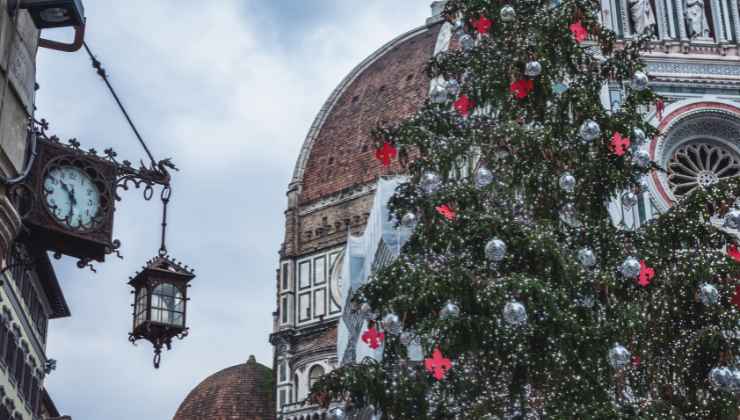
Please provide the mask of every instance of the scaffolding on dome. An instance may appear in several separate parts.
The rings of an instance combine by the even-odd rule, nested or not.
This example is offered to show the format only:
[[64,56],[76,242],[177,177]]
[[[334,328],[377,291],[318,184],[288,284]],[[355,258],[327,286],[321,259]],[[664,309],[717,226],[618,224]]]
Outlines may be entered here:
[[[361,334],[367,327],[367,322],[359,311],[353,308],[351,300],[355,292],[363,285],[372,279],[373,274],[394,261],[399,255],[403,246],[411,236],[413,230],[398,225],[391,217],[388,204],[399,185],[407,181],[407,177],[399,176],[379,179],[374,200],[364,233],[360,236],[349,235],[345,249],[342,268],[342,295],[344,299],[343,313],[339,323],[337,343],[337,358],[341,365],[358,363],[367,358],[382,360],[383,346],[373,349],[361,342]],[[421,348],[414,348],[411,359],[421,360]]]

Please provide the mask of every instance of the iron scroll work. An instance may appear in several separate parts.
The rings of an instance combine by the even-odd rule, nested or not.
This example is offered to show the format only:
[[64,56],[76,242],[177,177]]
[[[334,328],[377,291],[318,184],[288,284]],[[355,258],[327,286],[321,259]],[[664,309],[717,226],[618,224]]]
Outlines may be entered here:
[[[77,267],[83,268],[87,267],[94,271],[93,261],[103,261],[103,256],[113,254],[122,259],[120,251],[121,241],[112,237],[114,203],[122,201],[122,192],[137,189],[142,190],[143,198],[148,201],[154,197],[155,189],[161,187],[160,198],[162,202],[161,242],[157,255],[146,263],[140,272],[129,278],[135,297],[133,307],[133,324],[128,340],[133,344],[142,339],[150,341],[154,348],[154,367],[159,367],[163,347],[171,350],[172,338],[182,339],[188,335],[189,329],[185,322],[188,283],[195,277],[194,270],[169,256],[166,245],[167,210],[171,197],[171,171],[179,171],[171,159],[164,159],[147,165],[142,161],[138,167],[127,160],[119,160],[116,152],[111,148],[105,148],[101,154],[95,148],[83,149],[79,141],[73,138],[63,143],[57,136],[47,136],[48,121],[34,121],[31,127],[41,148],[41,162],[37,162],[31,181],[13,186],[11,192],[19,212],[32,231],[37,231],[36,239],[44,242],[47,235],[61,235],[64,242],[75,241],[95,243],[97,252],[71,250],[57,247],[55,243],[45,243],[58,260],[63,254],[78,258]],[[65,232],[62,223],[38,222],[39,207],[44,207],[46,187],[42,180],[48,170],[44,163],[44,148],[52,151],[48,155],[65,157],[71,156],[89,171],[103,174],[99,188],[109,193],[110,208],[105,211],[111,215],[106,222],[84,232],[69,229]],[[59,157],[47,157],[45,161],[52,161]]]

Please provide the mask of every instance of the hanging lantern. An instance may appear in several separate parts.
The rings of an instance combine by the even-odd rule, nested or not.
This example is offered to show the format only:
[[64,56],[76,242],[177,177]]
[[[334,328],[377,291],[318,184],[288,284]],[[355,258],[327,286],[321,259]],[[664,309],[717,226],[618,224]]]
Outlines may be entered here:
[[169,185],[165,185],[161,194],[163,209],[161,244],[158,255],[147,262],[142,271],[137,273],[130,279],[129,283],[134,289],[133,293],[135,297],[133,307],[133,328],[128,340],[133,343],[140,339],[145,339],[151,342],[154,347],[154,367],[159,368],[163,346],[170,350],[173,337],[183,339],[188,333],[186,322],[187,290],[190,282],[195,276],[194,271],[186,265],[182,265],[168,255],[166,245],[167,209],[171,194],[171,189]]
[[161,352],[163,345],[170,351],[172,338],[184,339],[188,332],[186,321],[187,291],[189,283],[195,276],[192,270],[185,266],[181,265],[164,253],[160,254],[148,262],[141,272],[137,273],[129,283],[134,289],[133,293],[135,297],[133,307],[133,329],[129,336],[129,340],[133,343],[140,339],[146,339],[154,345],[154,365],[156,369],[160,366]]

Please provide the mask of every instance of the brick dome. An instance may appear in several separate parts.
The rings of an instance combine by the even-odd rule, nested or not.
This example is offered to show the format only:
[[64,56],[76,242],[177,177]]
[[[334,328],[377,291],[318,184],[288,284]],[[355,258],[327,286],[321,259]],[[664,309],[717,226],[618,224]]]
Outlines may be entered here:
[[385,168],[377,161],[371,131],[380,124],[397,122],[414,113],[428,96],[430,80],[425,71],[427,63],[434,54],[442,24],[438,20],[406,33],[385,45],[357,66],[337,87],[320,111],[305,141],[296,165],[292,182],[300,184],[300,203],[309,203],[360,185],[373,182],[381,175],[401,171],[395,163],[391,168]]
[[173,420],[275,420],[274,386],[272,370],[267,367],[256,362],[255,357],[251,355],[247,363],[230,367],[220,371],[208,377],[192,390],[180,406]]

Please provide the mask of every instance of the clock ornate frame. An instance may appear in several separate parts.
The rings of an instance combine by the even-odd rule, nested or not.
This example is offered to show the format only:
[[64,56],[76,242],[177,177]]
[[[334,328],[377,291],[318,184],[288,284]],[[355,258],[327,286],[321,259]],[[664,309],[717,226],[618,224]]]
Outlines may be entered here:
[[[127,191],[130,187],[139,188],[143,187],[143,195],[146,200],[153,198],[155,186],[161,186],[169,198],[171,176],[169,170],[178,170],[169,158],[147,166],[142,162],[138,168],[128,160],[118,161],[116,152],[111,148],[105,149],[101,155],[94,149],[84,150],[76,139],[71,139],[64,143],[56,136],[47,135],[48,121],[34,121],[33,129],[37,138],[37,147],[33,152],[35,161],[28,178],[22,183],[12,186],[10,193],[33,242],[53,252],[56,259],[66,255],[78,258],[78,267],[83,268],[90,265],[92,261],[104,262],[105,256],[114,253],[119,257],[120,240],[113,238],[113,226],[116,201],[121,201],[119,190]],[[44,178],[50,168],[63,163],[76,166],[91,176],[99,188],[101,211],[99,223],[89,229],[76,229],[65,225],[49,212],[45,201]],[[162,223],[166,225],[166,218]]]

